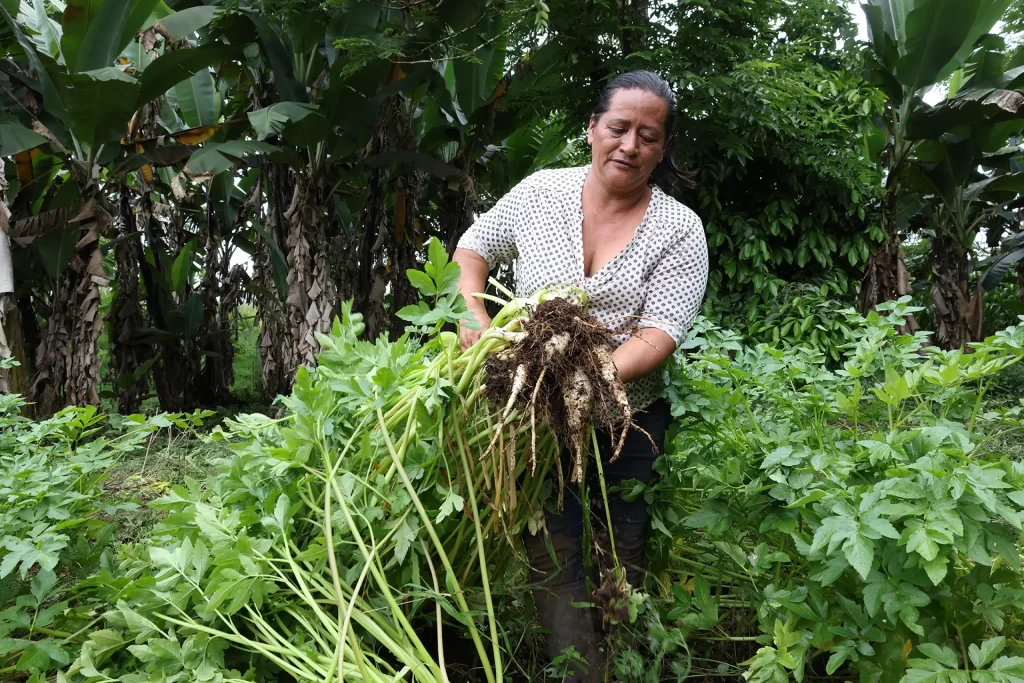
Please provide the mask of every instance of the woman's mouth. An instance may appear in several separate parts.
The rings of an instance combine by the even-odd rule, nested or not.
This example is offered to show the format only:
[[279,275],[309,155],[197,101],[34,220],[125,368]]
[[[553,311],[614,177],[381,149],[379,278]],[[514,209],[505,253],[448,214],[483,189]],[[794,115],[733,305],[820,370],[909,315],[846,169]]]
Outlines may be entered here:
[[613,159],[612,162],[625,168],[631,168],[629,169],[635,168],[633,165],[621,160]]

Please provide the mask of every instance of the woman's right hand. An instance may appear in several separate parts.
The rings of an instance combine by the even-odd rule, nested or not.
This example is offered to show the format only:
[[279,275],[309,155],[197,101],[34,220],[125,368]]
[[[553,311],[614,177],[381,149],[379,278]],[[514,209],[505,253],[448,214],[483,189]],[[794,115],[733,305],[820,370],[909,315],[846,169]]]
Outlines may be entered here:
[[464,325],[460,326],[459,335],[460,348],[464,351],[470,347],[478,341],[482,335],[489,327],[491,323],[491,319],[484,310],[471,310],[468,312],[474,317],[478,324],[479,329],[473,329]]

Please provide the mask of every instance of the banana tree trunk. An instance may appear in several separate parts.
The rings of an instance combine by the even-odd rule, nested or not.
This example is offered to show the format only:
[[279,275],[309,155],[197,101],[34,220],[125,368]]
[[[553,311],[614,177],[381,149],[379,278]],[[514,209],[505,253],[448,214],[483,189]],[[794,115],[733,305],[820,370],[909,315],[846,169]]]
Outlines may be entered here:
[[[153,381],[161,410],[172,412],[180,412],[194,408],[197,403],[194,399],[195,383],[198,373],[198,360],[185,352],[179,340],[175,337],[161,339],[157,349],[157,357],[152,367]],[[140,272],[146,292],[146,308],[155,329],[169,329],[167,314],[161,301],[159,280],[167,275],[160,272],[158,262],[152,263],[145,258],[140,261]],[[148,194],[142,194],[135,208],[137,224],[143,233],[148,244],[161,251],[165,250],[163,237],[153,227],[153,204]],[[171,233],[175,231],[178,224],[175,218],[171,223]]]
[[[868,259],[861,283],[859,306],[861,313],[866,314],[880,303],[911,295],[910,276],[905,264],[897,220],[898,211],[897,196],[898,184],[896,178],[899,169],[890,168],[880,215],[880,225],[887,238]],[[914,316],[910,315],[900,331],[905,334],[911,334],[917,331],[919,327]]]
[[325,194],[324,179],[311,166],[296,174],[291,201],[285,215],[288,227],[287,254],[289,288],[286,307],[290,329],[289,336],[292,348],[289,354],[291,365],[286,368],[289,382],[293,380],[299,365],[313,366],[320,349],[315,333],[327,333],[331,328],[336,305],[336,292],[330,274],[330,263],[323,208]]
[[5,204],[7,184],[2,163],[0,166],[0,359],[14,358],[20,362],[19,366],[7,369],[0,369],[0,393],[23,393],[25,389],[25,365],[22,361],[24,357],[20,320],[15,293],[12,255],[7,231],[11,213]]
[[140,263],[144,260],[142,245],[138,237],[133,235],[136,231],[136,217],[132,205],[128,188],[122,188],[119,207],[120,213],[121,240],[114,246],[117,292],[111,307],[112,325],[112,361],[114,368],[114,387],[117,398],[119,414],[133,414],[139,411],[147,383],[147,374],[139,372],[153,356],[152,346],[143,339],[139,331],[146,327],[140,287]]
[[931,290],[932,304],[935,322],[934,340],[938,347],[949,350],[964,348],[971,340],[969,308],[969,264],[965,252],[955,241],[944,236],[936,236],[932,241],[931,250],[932,272],[933,278]]
[[292,346],[285,303],[272,294],[279,290],[274,275],[275,251],[283,250],[287,237],[284,213],[290,191],[290,182],[288,170],[280,164],[265,161],[261,182],[265,190],[265,201],[260,203],[260,207],[266,205],[268,211],[261,222],[267,234],[258,238],[255,271],[257,284],[272,295],[263,295],[259,308],[260,323],[261,329],[258,344],[261,372],[261,383],[264,398],[270,399],[289,392],[292,382],[287,370],[294,365],[290,357]]
[[407,323],[395,314],[404,307],[413,304],[418,300],[418,294],[406,275],[407,270],[417,267],[416,249],[421,245],[421,237],[418,231],[418,208],[417,201],[418,187],[415,180],[403,177],[398,180],[395,195],[395,207],[391,250],[392,302],[388,324],[392,338],[396,338],[404,332]]
[[50,313],[43,327],[40,343],[36,353],[36,371],[31,390],[38,417],[48,416],[68,405],[100,405],[99,393],[100,371],[97,344],[102,328],[102,318],[100,314],[100,288],[109,282],[103,269],[98,240],[112,222],[105,200],[97,186],[91,182],[81,191],[85,203],[81,211],[69,222],[79,226],[80,236],[70,263],[56,285],[50,308]]
[[198,397],[200,404],[208,406],[221,405],[230,401],[230,389],[233,379],[232,361],[233,353],[229,324],[225,316],[221,315],[220,297],[223,288],[219,278],[223,270],[221,242],[225,231],[214,211],[208,210],[207,215],[202,278],[199,287],[203,313],[203,320],[193,352],[203,356],[202,372],[200,376]]

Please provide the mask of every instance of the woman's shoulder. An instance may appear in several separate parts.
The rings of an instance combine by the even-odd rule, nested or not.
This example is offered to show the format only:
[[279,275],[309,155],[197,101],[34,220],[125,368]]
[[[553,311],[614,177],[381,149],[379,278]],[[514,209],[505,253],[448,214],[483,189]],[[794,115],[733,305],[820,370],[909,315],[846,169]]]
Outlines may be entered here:
[[699,216],[688,206],[655,186],[652,186],[652,200],[655,204],[655,215],[660,228],[678,238],[682,238],[689,234],[698,233],[703,234],[703,223]]
[[544,169],[536,171],[524,178],[518,185],[524,189],[539,190],[550,193],[563,192],[567,193],[580,191],[590,165],[586,166]]

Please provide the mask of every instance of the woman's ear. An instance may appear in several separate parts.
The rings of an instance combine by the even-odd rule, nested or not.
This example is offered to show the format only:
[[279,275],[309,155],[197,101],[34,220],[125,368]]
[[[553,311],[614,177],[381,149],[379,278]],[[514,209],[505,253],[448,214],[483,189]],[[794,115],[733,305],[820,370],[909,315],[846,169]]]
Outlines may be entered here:
[[596,122],[594,118],[590,117],[587,133],[587,143],[593,145],[593,133],[596,126]]

